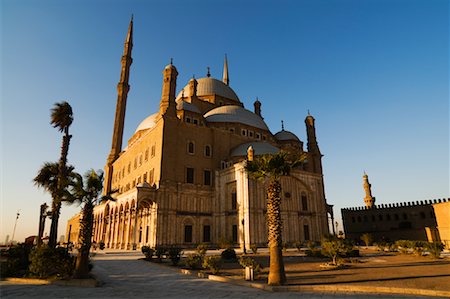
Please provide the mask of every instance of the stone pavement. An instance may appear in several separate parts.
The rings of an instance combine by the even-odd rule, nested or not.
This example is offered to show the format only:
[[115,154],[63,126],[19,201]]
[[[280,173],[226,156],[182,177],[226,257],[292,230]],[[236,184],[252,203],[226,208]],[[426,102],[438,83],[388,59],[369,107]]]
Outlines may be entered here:
[[97,255],[94,259],[94,267],[93,272],[96,277],[104,283],[101,287],[93,288],[74,287],[54,285],[46,285],[20,284],[0,281],[0,298],[134,298],[419,298],[421,297],[378,295],[372,295],[301,293],[296,292],[282,293],[273,293],[262,290],[213,281],[182,274],[177,270],[154,263],[138,260],[143,255],[136,253],[116,253],[102,254]]

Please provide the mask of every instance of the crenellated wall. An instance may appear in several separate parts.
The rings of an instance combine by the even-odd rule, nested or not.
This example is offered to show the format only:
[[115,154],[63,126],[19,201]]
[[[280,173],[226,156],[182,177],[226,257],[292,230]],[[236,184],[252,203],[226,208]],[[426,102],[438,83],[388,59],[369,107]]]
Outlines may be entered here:
[[369,233],[373,235],[376,240],[382,240],[393,241],[401,239],[418,240],[434,240],[438,237],[436,217],[433,208],[433,204],[449,202],[447,197],[442,199],[438,199],[410,202],[386,204],[382,204],[369,208],[364,206],[347,208],[341,209],[342,216],[345,233],[347,238],[355,239],[359,239],[362,234]]

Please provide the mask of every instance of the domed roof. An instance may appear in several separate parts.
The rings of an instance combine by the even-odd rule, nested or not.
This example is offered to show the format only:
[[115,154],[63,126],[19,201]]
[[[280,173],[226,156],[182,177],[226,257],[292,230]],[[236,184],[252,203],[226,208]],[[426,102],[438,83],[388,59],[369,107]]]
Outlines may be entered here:
[[[214,78],[210,77],[201,78],[197,79],[197,96],[218,95],[222,97],[240,102],[238,97],[234,91],[227,85],[223,82]],[[184,92],[185,97],[186,96],[191,94],[191,88],[189,83],[183,88]],[[177,100],[182,97],[182,92],[181,90],[177,96]]]
[[219,122],[240,123],[244,124],[265,130],[269,131],[269,129],[261,117],[250,111],[240,106],[234,105],[224,105],[211,110],[204,115],[207,122]]
[[137,128],[135,132],[136,133],[141,130],[149,129],[154,127],[156,123],[156,119],[158,115],[158,113],[156,113],[149,116],[142,121]]
[[194,105],[191,103],[183,101],[180,99],[181,100],[177,101],[177,110],[184,110],[193,112],[197,113],[201,113],[199,109]]
[[276,139],[281,141],[290,140],[300,141],[300,139],[293,133],[289,131],[287,131],[283,129],[275,134],[274,136]]
[[231,157],[240,156],[246,156],[249,146],[252,146],[254,151],[254,155],[274,154],[279,152],[281,150],[280,149],[266,142],[252,142],[248,143],[242,144],[238,146],[231,150],[230,155]]

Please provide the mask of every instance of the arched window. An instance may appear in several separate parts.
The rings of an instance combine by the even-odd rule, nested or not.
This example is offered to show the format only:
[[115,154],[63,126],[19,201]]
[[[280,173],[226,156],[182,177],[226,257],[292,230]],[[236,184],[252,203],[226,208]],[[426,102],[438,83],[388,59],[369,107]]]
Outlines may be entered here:
[[205,148],[205,156],[207,157],[211,157],[211,147],[210,145],[206,145]]
[[188,224],[187,223],[184,227],[184,242],[187,243],[191,243],[192,241],[192,225]]
[[194,142],[190,141],[189,141],[187,145],[187,150],[189,154],[194,154],[195,150],[195,147]]
[[231,208],[232,210],[236,210],[237,208],[237,195],[235,190],[233,190],[231,194]]
[[302,209],[303,211],[307,211],[308,209],[308,202],[306,194],[302,193],[301,198]]

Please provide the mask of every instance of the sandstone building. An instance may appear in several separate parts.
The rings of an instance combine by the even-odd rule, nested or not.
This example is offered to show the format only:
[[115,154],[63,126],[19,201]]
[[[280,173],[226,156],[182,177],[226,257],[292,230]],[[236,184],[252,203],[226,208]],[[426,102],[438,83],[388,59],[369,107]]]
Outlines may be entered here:
[[[123,131],[133,44],[133,22],[131,20],[125,44],[120,81],[117,87],[118,94],[111,150],[105,168],[104,194],[112,194],[116,201],[104,201],[96,206],[94,212],[95,225],[93,239],[97,243],[103,240],[107,248],[137,249],[141,246],[176,245],[187,247],[203,242],[215,247],[220,241],[231,241],[237,246],[249,248],[251,243],[266,247],[267,239],[265,214],[266,210],[266,195],[263,183],[249,179],[244,169],[249,148],[257,156],[282,150],[298,153],[304,152],[303,143],[294,133],[283,129],[273,135],[264,121],[260,102],[256,99],[253,112],[246,109],[236,93],[230,86],[227,57],[225,57],[222,81],[214,78],[209,73],[203,78],[192,78],[178,93],[176,88],[178,71],[172,62],[163,69],[162,95],[158,108],[139,124],[126,146],[122,148]],[[287,176],[282,178],[282,197],[283,241],[290,242],[309,240],[320,240],[322,235],[328,233],[328,214],[332,215],[332,206],[328,205],[325,198],[321,159],[322,155],[317,144],[314,118],[309,114],[305,120],[307,135],[307,162]]]
[[345,234],[347,238],[358,240],[363,233],[371,233],[376,241],[381,240],[394,241],[402,239],[407,240],[416,240],[441,241],[450,246],[449,231],[449,222],[450,216],[447,199],[439,199],[411,202],[375,205],[375,197],[372,196],[371,185],[369,182],[367,174],[363,175],[363,185],[365,192],[365,196],[364,201],[367,206],[361,207],[345,208],[341,210]]

